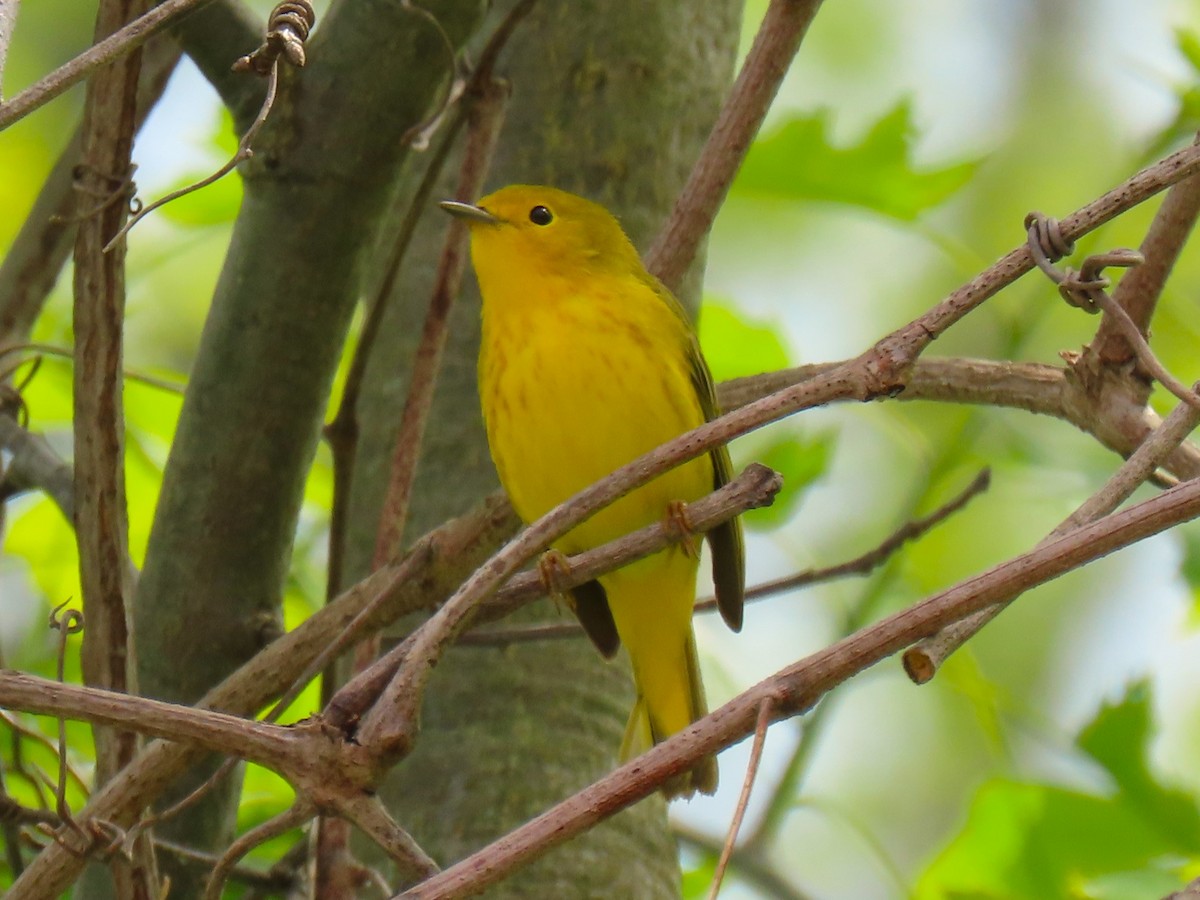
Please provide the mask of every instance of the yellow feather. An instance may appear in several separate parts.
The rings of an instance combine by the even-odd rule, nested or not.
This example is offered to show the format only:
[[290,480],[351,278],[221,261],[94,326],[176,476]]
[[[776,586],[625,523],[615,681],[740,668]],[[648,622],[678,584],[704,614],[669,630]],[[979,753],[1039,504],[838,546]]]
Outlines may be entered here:
[[[599,205],[553,188],[513,185],[482,199],[477,207],[445,203],[447,210],[465,217],[471,228],[472,257],[484,303],[479,385],[490,449],[502,482],[520,516],[529,522],[625,463],[701,423],[715,411],[710,378],[700,358],[690,326],[672,296],[647,272],[616,220]],[[631,659],[638,695],[622,751],[623,758],[679,731],[706,713],[691,624],[697,561],[676,546],[600,579],[616,630]],[[664,518],[671,503],[698,499],[728,478],[728,458],[723,448],[668,472],[585,521],[555,544],[564,553],[580,552]],[[741,533],[735,524],[724,529],[718,565],[724,573],[722,611],[734,627],[741,625]],[[716,789],[716,760],[708,758],[687,776],[665,787],[669,795]]]

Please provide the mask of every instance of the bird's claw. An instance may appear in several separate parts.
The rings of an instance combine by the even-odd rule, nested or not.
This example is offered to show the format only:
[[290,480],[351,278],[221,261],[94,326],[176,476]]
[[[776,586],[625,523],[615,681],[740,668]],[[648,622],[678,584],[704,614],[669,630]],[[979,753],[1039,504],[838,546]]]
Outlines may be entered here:
[[682,501],[673,501],[668,504],[665,519],[663,526],[669,535],[677,539],[678,544],[687,557],[695,559],[699,557],[699,548],[695,531],[688,518],[686,504]]
[[556,549],[549,549],[542,554],[538,560],[537,567],[540,582],[543,588],[557,605],[571,606],[569,599],[569,589],[567,582],[571,572],[571,566],[566,556]]

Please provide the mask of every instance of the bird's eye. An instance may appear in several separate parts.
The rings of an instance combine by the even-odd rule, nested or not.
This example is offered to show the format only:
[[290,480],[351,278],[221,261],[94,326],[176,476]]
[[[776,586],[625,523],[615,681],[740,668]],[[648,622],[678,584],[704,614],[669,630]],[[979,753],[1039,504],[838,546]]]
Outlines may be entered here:
[[542,226],[548,225],[553,219],[553,215],[547,207],[540,205],[534,207],[530,210],[529,217],[530,221],[537,225]]

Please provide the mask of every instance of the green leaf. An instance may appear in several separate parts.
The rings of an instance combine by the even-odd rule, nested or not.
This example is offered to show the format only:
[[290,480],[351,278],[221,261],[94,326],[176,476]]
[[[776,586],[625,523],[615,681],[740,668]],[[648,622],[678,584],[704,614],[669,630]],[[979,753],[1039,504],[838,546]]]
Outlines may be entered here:
[[747,527],[763,530],[779,527],[791,517],[800,503],[807,488],[826,471],[836,439],[829,433],[820,433],[812,436],[798,435],[789,433],[760,448],[752,450],[751,457],[783,475],[783,487],[771,506],[750,510],[742,516]]
[[1147,763],[1147,749],[1152,735],[1149,690],[1143,682],[1132,686],[1120,703],[1105,706],[1077,738],[1077,746],[1111,775],[1117,789],[1108,796],[1097,796],[1051,786],[998,780],[985,784],[975,796],[965,827],[923,874],[915,895],[920,898],[967,897],[1054,897],[1111,898],[1158,896],[1187,879],[1174,870],[1181,860],[1197,855],[1200,836],[1200,816],[1188,797],[1159,785]]
[[829,136],[829,113],[825,110],[793,118],[754,143],[733,186],[734,192],[745,196],[788,201],[825,201],[858,206],[909,222],[945,200],[966,183],[977,168],[976,161],[917,171],[912,162],[913,127],[911,105],[905,99],[879,119],[855,145],[834,147]]
[[1120,802],[1054,787],[997,780],[985,784],[976,795],[963,830],[923,874],[914,893],[917,898],[988,898],[1081,897],[1078,887],[1082,881],[1108,873],[1134,871],[1146,866],[1163,850],[1156,836],[1135,812]]
[[789,355],[776,329],[768,324],[746,318],[724,301],[706,299],[699,320],[699,337],[705,358],[716,382],[786,368],[789,364]]
[[1078,738],[1077,745],[1109,772],[1120,790],[1122,801],[1141,813],[1145,820],[1160,832],[1167,849],[1193,853],[1200,852],[1200,817],[1193,799],[1184,793],[1162,786],[1149,768],[1147,755],[1152,736],[1150,693],[1145,681],[1132,684],[1120,703],[1103,707]]

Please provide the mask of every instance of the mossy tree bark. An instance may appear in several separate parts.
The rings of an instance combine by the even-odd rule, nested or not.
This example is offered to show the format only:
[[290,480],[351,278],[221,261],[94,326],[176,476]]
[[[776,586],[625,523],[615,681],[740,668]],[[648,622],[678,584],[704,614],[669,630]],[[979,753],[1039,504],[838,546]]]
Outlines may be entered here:
[[[488,188],[516,182],[552,184],[596,199],[616,212],[638,246],[646,248],[682,185],[730,84],[742,4],[733,2],[697,4],[681,0],[601,2],[540,2],[510,42],[499,71],[512,81],[513,92]],[[423,729],[416,751],[393,773],[385,792],[397,818],[440,863],[452,862],[534,815],[613,768],[633,691],[624,663],[604,663],[585,640],[453,650],[440,665],[424,704]],[[356,472],[348,564],[349,578],[363,574],[370,560],[388,456],[407,387],[406,375],[419,335],[442,237],[449,222],[435,209],[429,213],[408,259],[414,260],[397,290],[361,403],[364,430]],[[475,381],[479,309],[473,283],[456,307],[409,518],[409,538],[468,507],[497,484],[482,432]],[[665,897],[679,894],[679,873],[661,799],[655,798],[608,822],[494,889],[490,896],[532,897],[609,896]],[[527,613],[533,619],[562,618],[548,603]],[[447,197],[454,176],[443,179]]]

